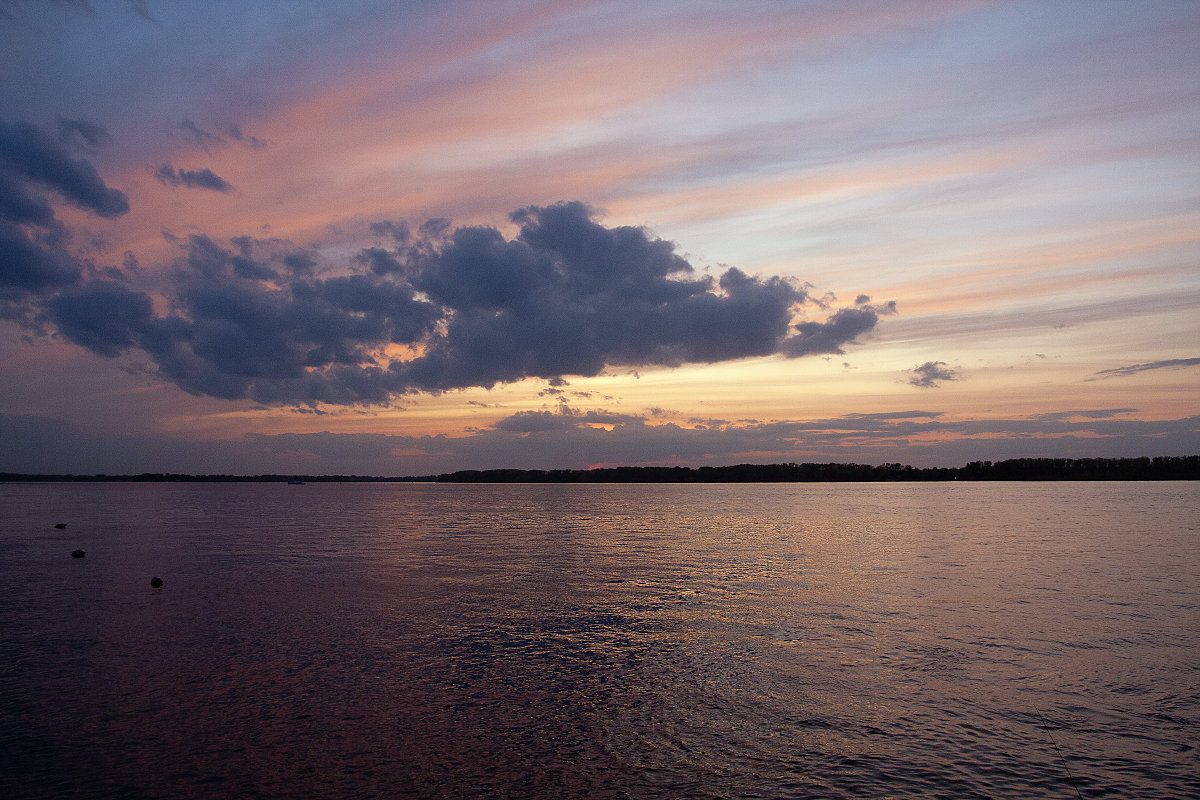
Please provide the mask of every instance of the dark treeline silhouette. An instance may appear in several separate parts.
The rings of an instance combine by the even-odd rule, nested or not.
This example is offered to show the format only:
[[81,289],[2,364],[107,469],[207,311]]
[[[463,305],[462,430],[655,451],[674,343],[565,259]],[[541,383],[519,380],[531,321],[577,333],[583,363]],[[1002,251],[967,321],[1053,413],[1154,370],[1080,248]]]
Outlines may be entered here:
[[918,468],[897,463],[887,463],[876,466],[849,463],[802,463],[746,464],[698,468],[661,466],[539,470],[521,469],[465,470],[418,477],[388,477],[353,475],[193,475],[170,473],[145,473],[134,475],[61,475],[0,473],[0,481],[229,482],[430,482],[491,483],[676,483],[819,482],[973,481],[1134,480],[1200,480],[1200,455],[1129,458],[1089,458],[1083,459],[1027,458],[998,461],[976,461],[959,468]]
[[464,470],[436,476],[435,480],[446,482],[576,482],[609,483],[675,482],[682,483],[749,482],[848,482],[1034,480],[1200,480],[1200,456],[1066,459],[1046,458],[972,462],[961,468],[918,468],[897,463],[889,463],[876,466],[839,463],[742,464],[716,467],[617,467],[582,470]]
[[389,482],[416,481],[450,483],[764,483],[884,481],[1200,481],[1200,456],[1160,456],[1152,458],[1013,458],[1006,461],[974,461],[964,467],[910,467],[906,464],[795,464],[734,464],[729,467],[608,467],[592,469],[465,469],[450,473],[412,477],[384,477],[368,475],[187,475],[175,473],[144,473],[137,475],[36,475],[0,472],[0,481],[76,481],[277,483],[282,482]]

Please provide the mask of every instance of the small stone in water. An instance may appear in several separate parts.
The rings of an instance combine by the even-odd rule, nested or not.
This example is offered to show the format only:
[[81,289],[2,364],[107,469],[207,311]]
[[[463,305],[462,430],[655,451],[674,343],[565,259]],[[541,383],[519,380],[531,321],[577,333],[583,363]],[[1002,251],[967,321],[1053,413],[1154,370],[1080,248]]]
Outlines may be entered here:
[[163,585],[163,580],[159,577],[156,576],[151,578],[150,584],[152,588],[161,588]]

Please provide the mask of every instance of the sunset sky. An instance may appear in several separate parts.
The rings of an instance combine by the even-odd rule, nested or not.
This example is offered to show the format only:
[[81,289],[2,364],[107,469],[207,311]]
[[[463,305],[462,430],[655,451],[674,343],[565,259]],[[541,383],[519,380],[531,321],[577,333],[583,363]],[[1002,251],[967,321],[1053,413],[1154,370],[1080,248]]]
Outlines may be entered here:
[[1093,1],[723,2],[676,1],[213,2],[0,0],[0,472],[426,474],[465,468],[823,461],[951,466],[1007,458],[1200,454],[1200,2]]

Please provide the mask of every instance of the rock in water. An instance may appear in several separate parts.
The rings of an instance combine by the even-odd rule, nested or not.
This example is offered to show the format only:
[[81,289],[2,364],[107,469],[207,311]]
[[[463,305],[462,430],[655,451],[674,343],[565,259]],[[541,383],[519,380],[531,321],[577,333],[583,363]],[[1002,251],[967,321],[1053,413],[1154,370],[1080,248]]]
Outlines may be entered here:
[[58,530],[64,529],[68,526],[66,523],[58,523],[53,526],[56,529],[60,529]]
[[74,558],[83,558],[86,554],[85,550],[80,549],[75,549],[70,555]]
[[163,585],[163,580],[159,577],[156,576],[151,578],[150,583],[151,588],[161,588]]

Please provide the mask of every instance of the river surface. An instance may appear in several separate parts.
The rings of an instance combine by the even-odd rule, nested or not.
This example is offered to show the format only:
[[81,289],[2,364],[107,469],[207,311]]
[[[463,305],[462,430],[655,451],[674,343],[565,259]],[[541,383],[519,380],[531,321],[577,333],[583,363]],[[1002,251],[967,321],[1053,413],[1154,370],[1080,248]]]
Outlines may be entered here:
[[1200,789],[1200,482],[684,485],[216,484],[0,484],[0,795],[9,798],[385,798],[1197,798]]

